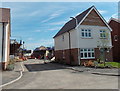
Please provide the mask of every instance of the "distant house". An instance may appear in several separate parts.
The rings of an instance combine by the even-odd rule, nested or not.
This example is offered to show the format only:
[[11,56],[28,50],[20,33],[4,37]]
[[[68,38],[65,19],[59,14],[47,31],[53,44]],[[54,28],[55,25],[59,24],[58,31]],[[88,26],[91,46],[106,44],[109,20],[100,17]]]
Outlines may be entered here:
[[20,47],[22,44],[17,42],[16,39],[11,39],[10,42],[10,55],[18,56]]
[[0,67],[1,65],[2,69],[6,69],[7,63],[8,65],[9,57],[10,43],[10,9],[6,8],[0,8]]
[[109,22],[109,25],[112,29],[111,35],[112,37],[113,51],[113,61],[115,61],[120,62],[120,20],[113,18],[111,18]]
[[47,48],[43,46],[39,46],[41,47],[37,47],[33,52],[32,56],[39,59],[44,59],[44,55],[46,52]]
[[105,53],[106,55],[106,61],[113,61],[112,57],[112,53],[111,46],[112,48],[111,37],[111,33],[112,29],[110,28],[108,24],[95,7],[96,6],[92,6],[74,18],[75,17],[71,17],[72,19],[65,24],[61,29],[53,38],[54,38],[55,46],[55,55],[56,61],[61,62],[63,62],[67,64],[78,65],[83,65],[83,62],[90,60],[94,60],[93,61],[100,58],[101,55],[100,55],[102,51],[100,50],[102,47],[102,43],[101,41],[105,39],[108,39],[108,41],[106,44],[106,49],[110,49]]

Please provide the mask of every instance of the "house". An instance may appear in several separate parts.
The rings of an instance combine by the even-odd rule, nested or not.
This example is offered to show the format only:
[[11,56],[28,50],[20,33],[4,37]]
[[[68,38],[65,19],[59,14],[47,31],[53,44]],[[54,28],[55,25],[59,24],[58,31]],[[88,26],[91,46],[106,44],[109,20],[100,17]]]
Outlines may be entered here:
[[10,45],[10,9],[6,8],[0,8],[0,65],[1,69],[6,69],[6,67],[9,61],[9,57]]
[[112,38],[113,50],[113,61],[120,62],[120,20],[113,18],[111,18],[109,22],[109,25],[112,29],[111,34]]
[[21,40],[19,44],[18,40],[17,42],[16,39],[10,39],[10,55],[18,56],[19,54],[19,50],[22,44],[21,45]]
[[74,18],[75,17],[71,17],[72,19],[65,24],[60,30],[53,38],[54,38],[55,48],[55,59],[56,61],[68,64],[75,65],[83,65],[84,62],[90,60],[94,60],[92,61],[102,58],[103,51],[102,50],[104,45],[104,49],[108,51],[105,52],[105,55],[106,61],[113,61],[112,56],[112,50],[111,35],[110,37],[112,29],[110,28],[108,24],[95,7],[96,6],[92,6]]
[[44,46],[39,46],[41,47],[37,47],[33,52],[32,57],[35,58],[33,57],[40,59],[44,59],[44,56],[46,52],[47,48]]

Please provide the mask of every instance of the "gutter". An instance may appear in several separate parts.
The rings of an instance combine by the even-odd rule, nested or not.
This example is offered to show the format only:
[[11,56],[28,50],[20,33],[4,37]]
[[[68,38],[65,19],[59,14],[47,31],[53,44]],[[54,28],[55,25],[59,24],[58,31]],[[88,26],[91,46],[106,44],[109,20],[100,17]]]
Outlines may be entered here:
[[70,65],[72,65],[71,58],[71,41],[70,32],[68,30],[69,38],[69,53]]
[[5,29],[4,25],[5,23],[3,21],[2,26],[3,26],[2,29],[2,50],[1,53],[2,51],[1,55],[2,54],[1,58],[3,63],[4,55],[4,27]]

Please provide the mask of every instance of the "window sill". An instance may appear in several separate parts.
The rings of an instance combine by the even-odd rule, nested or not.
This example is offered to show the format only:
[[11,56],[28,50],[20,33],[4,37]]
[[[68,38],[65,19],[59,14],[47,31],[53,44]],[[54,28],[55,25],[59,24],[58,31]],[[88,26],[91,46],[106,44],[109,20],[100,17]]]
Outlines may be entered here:
[[93,58],[80,58],[83,59],[95,59],[95,57]]
[[104,38],[100,37],[100,39],[106,39],[108,38]]
[[80,37],[83,39],[94,39],[91,37]]

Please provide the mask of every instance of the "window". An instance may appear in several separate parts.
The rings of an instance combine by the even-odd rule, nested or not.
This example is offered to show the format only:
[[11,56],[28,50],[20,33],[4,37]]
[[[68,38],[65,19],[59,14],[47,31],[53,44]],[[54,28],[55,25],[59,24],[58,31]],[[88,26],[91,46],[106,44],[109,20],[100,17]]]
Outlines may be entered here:
[[64,41],[64,34],[62,37],[62,41]]
[[114,37],[114,41],[118,41],[118,36],[116,34]]
[[106,31],[104,30],[100,30],[100,38],[106,38]]
[[65,53],[63,49],[63,59],[65,59]]
[[82,29],[81,32],[81,36],[85,38],[91,38],[91,30],[89,29]]
[[86,59],[95,58],[94,51],[94,49],[90,49],[88,48],[86,49],[80,49],[81,60],[82,59]]

